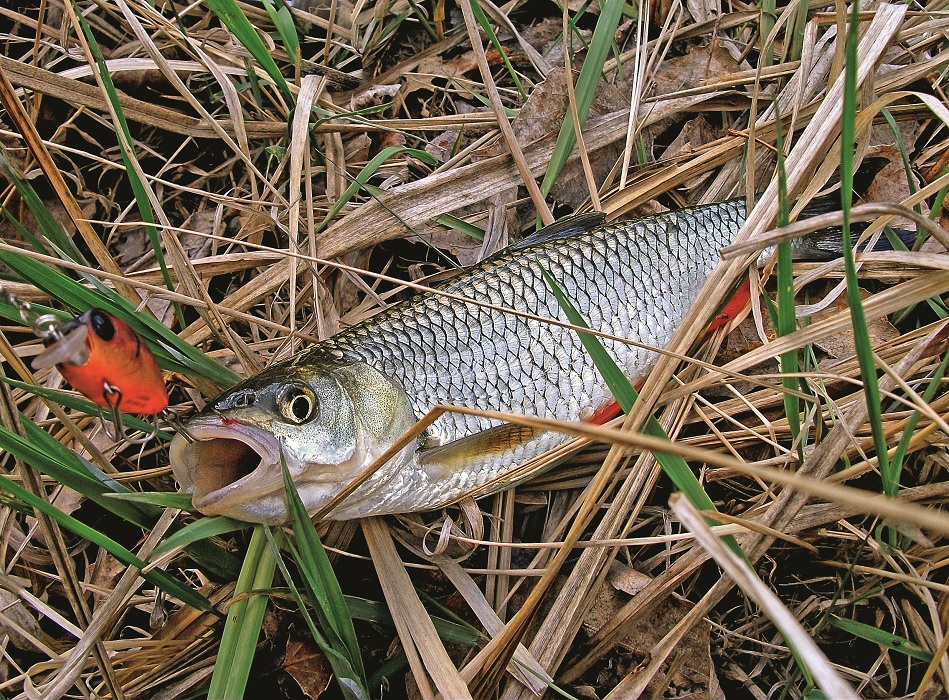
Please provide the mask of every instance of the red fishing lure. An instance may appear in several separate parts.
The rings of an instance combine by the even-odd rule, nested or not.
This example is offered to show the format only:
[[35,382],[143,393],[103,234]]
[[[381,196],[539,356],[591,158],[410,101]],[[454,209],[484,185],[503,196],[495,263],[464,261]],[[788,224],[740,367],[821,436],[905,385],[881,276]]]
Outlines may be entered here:
[[163,377],[155,359],[146,345],[134,330],[121,320],[101,309],[93,308],[63,326],[58,333],[48,338],[46,350],[33,360],[34,369],[56,366],[71,386],[101,407],[139,414],[158,414],[168,407],[168,399]]

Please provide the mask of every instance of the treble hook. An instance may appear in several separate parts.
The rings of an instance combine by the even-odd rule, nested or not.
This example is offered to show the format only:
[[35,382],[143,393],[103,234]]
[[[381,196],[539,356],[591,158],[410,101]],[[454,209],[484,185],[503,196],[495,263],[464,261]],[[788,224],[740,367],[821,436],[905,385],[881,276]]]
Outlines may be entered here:
[[191,445],[199,439],[189,432],[174,409],[167,407],[161,413],[156,415],[156,421],[159,417],[163,420],[177,432],[183,436]]
[[110,418],[114,428],[114,432],[110,432],[104,415],[100,409],[99,414],[100,425],[108,438],[117,444],[127,443],[134,445],[144,444],[157,436],[159,429],[157,413],[153,419],[152,430],[143,436],[136,438],[131,437],[132,433],[126,433],[120,407],[122,400],[122,390],[104,381],[102,397],[109,408]]

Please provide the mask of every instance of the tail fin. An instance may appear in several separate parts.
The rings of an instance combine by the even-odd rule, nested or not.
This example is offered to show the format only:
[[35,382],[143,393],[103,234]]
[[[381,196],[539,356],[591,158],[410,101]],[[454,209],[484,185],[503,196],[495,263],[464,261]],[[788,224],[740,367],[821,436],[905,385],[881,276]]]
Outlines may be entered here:
[[[792,242],[793,257],[798,260],[823,261],[829,260],[842,256],[843,250],[842,227],[830,227],[822,229]],[[800,219],[804,219],[839,209],[839,199],[828,197],[822,197],[808,204],[801,213]],[[893,229],[897,239],[907,247],[911,247],[916,240],[916,231],[907,229]],[[894,250],[896,244],[886,236],[881,236],[871,250],[878,251]],[[868,222],[852,222],[851,231],[855,238],[868,227]],[[864,245],[858,251],[866,250]]]

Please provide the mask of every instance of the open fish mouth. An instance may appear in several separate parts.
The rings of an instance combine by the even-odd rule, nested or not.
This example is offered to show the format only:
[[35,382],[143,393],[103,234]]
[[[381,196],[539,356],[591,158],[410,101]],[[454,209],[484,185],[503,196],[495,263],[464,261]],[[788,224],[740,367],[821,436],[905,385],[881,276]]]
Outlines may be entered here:
[[188,427],[188,432],[195,441],[191,442],[179,433],[173,441],[169,452],[172,469],[183,491],[191,493],[194,506],[202,511],[215,506],[220,507],[234,500],[246,501],[248,494],[262,496],[283,487],[280,475],[280,444],[274,436],[251,425],[230,419],[227,426],[217,421],[213,423],[192,422]]

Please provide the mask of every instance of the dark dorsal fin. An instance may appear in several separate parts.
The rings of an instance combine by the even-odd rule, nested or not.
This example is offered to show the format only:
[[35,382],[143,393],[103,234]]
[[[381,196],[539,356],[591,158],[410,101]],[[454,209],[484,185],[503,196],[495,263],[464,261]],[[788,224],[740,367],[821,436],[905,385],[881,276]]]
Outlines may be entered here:
[[601,212],[586,212],[565,218],[529,235],[522,240],[510,245],[508,249],[520,249],[584,233],[604,224],[607,216]]

